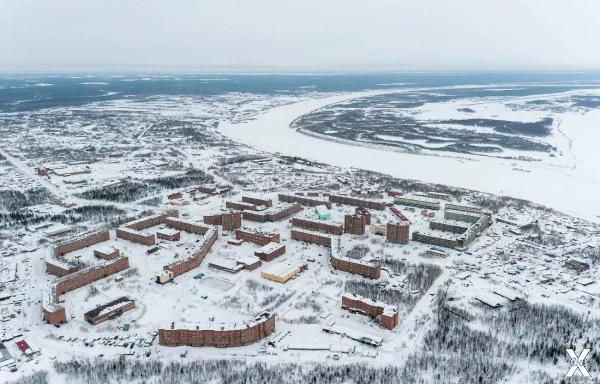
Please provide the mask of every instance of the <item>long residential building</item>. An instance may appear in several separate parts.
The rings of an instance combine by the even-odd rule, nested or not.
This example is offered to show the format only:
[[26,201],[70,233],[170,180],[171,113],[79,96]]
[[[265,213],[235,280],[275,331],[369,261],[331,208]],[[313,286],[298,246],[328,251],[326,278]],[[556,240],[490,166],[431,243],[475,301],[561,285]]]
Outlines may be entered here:
[[274,222],[282,220],[287,218],[301,211],[302,209],[302,205],[298,203],[287,203],[283,202],[278,204],[275,206],[262,211],[243,211],[243,218],[246,220],[258,222]]
[[271,199],[265,199],[248,196],[242,196],[242,202],[253,204],[257,206],[262,206],[271,207],[273,204]]
[[50,283],[49,289],[43,297],[43,320],[51,324],[58,325],[67,322],[65,307],[59,304],[59,296],[79,288],[129,268],[129,261],[127,257],[121,256],[111,260],[107,260],[102,263],[83,269],[71,274],[58,278]]
[[[214,244],[218,237],[218,232],[216,228],[210,227],[204,235],[199,245],[189,256],[181,258],[163,267],[163,270],[169,272],[171,279],[198,267],[199,267],[206,256]],[[160,281],[160,276],[157,276],[157,281]]]
[[311,197],[302,195],[280,194],[278,196],[279,201],[290,203],[298,203],[304,206],[313,207],[320,206],[318,205],[323,205],[327,206],[327,208],[331,209],[331,203],[327,200],[316,197]]
[[445,209],[448,210],[452,210],[465,212],[469,212],[478,214],[482,213],[482,209],[480,207],[468,206],[458,204],[446,203],[445,205]]
[[251,344],[267,337],[274,331],[276,322],[274,313],[264,312],[249,322],[245,323],[216,323],[212,322],[205,325],[186,325],[180,328],[173,323],[170,328],[162,328],[158,330],[159,340],[159,344],[165,346],[183,346],[200,347],[205,346],[225,348],[226,347],[237,347]]
[[156,241],[155,234],[147,234],[137,230],[124,227],[126,228],[116,228],[116,234],[117,238],[119,238],[137,243],[144,245],[151,246],[149,245],[154,245]]
[[54,248],[53,252],[56,257],[62,256],[68,253],[72,252],[106,241],[110,240],[110,235],[108,230],[101,231],[76,237],[76,238],[69,239],[59,244]]
[[170,210],[164,213],[145,217],[132,221],[123,225],[123,227],[139,231],[145,229],[165,223],[166,219],[172,217],[178,218],[180,213],[176,210]]
[[399,196],[395,196],[395,202],[396,204],[414,207],[435,210],[440,210],[440,205],[439,201],[423,198],[417,197]]
[[343,225],[340,223],[334,222],[327,220],[320,220],[315,218],[301,217],[293,217],[291,221],[292,226],[307,229],[312,231],[316,231],[336,235],[341,235],[344,231]]
[[206,226],[201,223],[191,221],[178,218],[167,218],[164,223],[167,227],[178,230],[199,235],[203,235],[208,232],[210,227]]
[[222,225],[224,230],[233,230],[241,227],[242,219],[242,213],[238,211],[234,211],[217,214],[204,216],[203,220],[205,224],[214,225]]
[[341,242],[338,238],[337,241],[333,242],[331,249],[330,261],[333,268],[342,271],[360,275],[367,278],[376,279],[380,278],[381,269],[379,265],[375,263],[359,259],[355,259],[344,256]]
[[357,197],[340,195],[329,195],[329,201],[332,203],[347,205],[358,207],[363,207],[368,209],[381,210],[385,210],[385,202],[381,201],[371,200]]
[[226,207],[227,208],[242,211],[250,210],[251,211],[256,211],[258,207],[256,206],[258,205],[244,202],[226,201],[225,205]]
[[178,218],[180,213],[176,210],[170,210],[164,213],[149,216],[138,219],[125,224],[122,226],[116,229],[117,238],[121,238],[130,241],[149,246],[155,244],[156,240],[155,234],[147,234],[140,231],[145,229],[165,223],[168,218]]
[[279,243],[280,241],[280,234],[276,233],[269,232],[257,229],[255,228],[246,227],[235,230],[235,235],[236,239],[251,242],[263,246],[268,244],[272,242]]
[[[433,231],[419,232],[414,232],[412,236],[413,240],[428,244],[450,248],[461,249],[465,249],[487,228],[492,224],[492,218],[490,214],[485,213],[478,216],[478,221],[472,222],[475,218],[470,215],[459,214],[451,211],[445,213],[446,221],[430,221],[430,228]],[[462,221],[457,220],[462,218]]]
[[342,308],[353,313],[360,313],[366,316],[379,319],[382,327],[392,330],[398,325],[398,308],[379,301],[374,300],[358,295],[350,293],[344,293],[342,296]]
[[311,244],[315,244],[328,247],[331,247],[333,235],[326,234],[324,233],[298,229],[291,229],[291,239]]
[[68,253],[74,252],[99,243],[110,240],[110,235],[108,230],[107,230],[76,236],[58,243],[52,250],[45,260],[46,272],[55,276],[60,277],[65,276],[77,271],[81,268],[77,263],[65,260],[62,256]]

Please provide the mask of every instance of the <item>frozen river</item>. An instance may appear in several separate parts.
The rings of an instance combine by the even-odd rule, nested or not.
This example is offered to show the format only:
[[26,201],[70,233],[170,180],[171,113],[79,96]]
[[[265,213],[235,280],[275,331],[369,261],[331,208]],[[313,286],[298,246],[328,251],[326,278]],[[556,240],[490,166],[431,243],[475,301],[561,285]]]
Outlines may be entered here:
[[600,109],[585,113],[569,113],[562,116],[561,130],[568,139],[569,147],[562,149],[569,152],[568,161],[557,161],[554,165],[547,162],[528,162],[481,157],[416,155],[322,139],[304,134],[289,128],[290,123],[297,117],[330,104],[357,97],[369,95],[376,92],[360,92],[303,101],[274,108],[259,116],[254,120],[241,123],[221,123],[220,130],[230,138],[268,152],[301,157],[337,166],[352,167],[384,173],[400,178],[443,184],[528,200],[600,223],[600,154],[597,147],[600,142]]

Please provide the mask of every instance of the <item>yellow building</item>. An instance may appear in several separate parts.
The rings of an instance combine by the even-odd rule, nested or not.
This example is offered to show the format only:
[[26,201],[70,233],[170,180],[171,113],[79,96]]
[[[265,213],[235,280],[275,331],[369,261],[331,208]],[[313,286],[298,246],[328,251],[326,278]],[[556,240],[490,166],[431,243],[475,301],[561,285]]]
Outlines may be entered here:
[[300,267],[297,265],[288,263],[283,261],[270,265],[261,272],[261,277],[270,280],[280,283],[284,284],[300,272]]

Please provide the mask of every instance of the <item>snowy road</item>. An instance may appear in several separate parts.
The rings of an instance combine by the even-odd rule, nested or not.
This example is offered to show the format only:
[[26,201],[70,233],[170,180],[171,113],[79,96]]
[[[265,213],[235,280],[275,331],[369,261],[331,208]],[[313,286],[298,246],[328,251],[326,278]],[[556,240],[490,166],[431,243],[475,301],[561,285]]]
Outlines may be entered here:
[[[600,193],[600,156],[595,155],[594,145],[600,138],[600,111],[593,111],[583,115],[574,113],[561,121],[561,131],[572,140],[573,155],[580,161],[577,167],[555,165],[542,162],[527,162],[484,157],[434,156],[416,155],[322,139],[304,134],[289,128],[290,123],[299,116],[334,103],[358,97],[376,94],[376,92],[358,92],[298,102],[274,108],[263,114],[257,116],[255,120],[238,123],[222,123],[218,129],[230,138],[268,152],[302,157],[336,166],[351,167],[384,173],[401,178],[448,185],[529,200],[571,214],[600,223],[600,199],[590,198]],[[513,168],[525,169],[520,171]]]

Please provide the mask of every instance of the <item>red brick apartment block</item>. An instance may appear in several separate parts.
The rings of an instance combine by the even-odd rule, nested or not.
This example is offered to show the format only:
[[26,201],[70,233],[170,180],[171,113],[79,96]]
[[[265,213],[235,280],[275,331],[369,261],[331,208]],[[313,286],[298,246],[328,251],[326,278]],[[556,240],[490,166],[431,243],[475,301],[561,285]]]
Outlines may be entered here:
[[203,220],[205,224],[212,225],[222,225],[224,230],[231,230],[236,229],[241,227],[242,213],[237,211],[226,213],[211,215],[204,216]]
[[252,228],[244,228],[242,229],[235,229],[235,235],[236,239],[251,242],[260,245],[265,245],[271,242],[280,243],[280,235],[276,233],[271,233]]
[[409,240],[409,232],[410,226],[409,222],[397,222],[393,223],[387,223],[386,239],[388,242],[395,243],[404,244],[408,244]]
[[372,318],[379,318],[381,327],[392,330],[398,325],[398,313],[397,308],[387,304],[349,293],[345,293],[342,297],[342,308],[353,313],[359,313]]
[[276,206],[263,211],[243,211],[243,218],[246,220],[258,222],[275,222],[286,218],[302,210],[302,205],[298,203],[287,203],[283,202],[285,203],[280,203]]
[[303,218],[293,217],[291,221],[292,226],[307,229],[312,231],[316,231],[336,235],[341,235],[343,232],[343,226],[338,223],[321,220],[307,218]]
[[218,232],[216,228],[212,227],[207,230],[198,248],[189,256],[174,262],[163,267],[163,270],[169,271],[173,273],[173,277],[176,277],[200,266],[200,265],[218,238]]
[[306,243],[315,244],[328,247],[331,247],[332,241],[332,236],[330,235],[317,232],[314,232],[306,230],[292,229],[291,232],[291,238],[294,240],[301,241]]
[[129,262],[127,257],[121,257],[109,261],[101,265],[95,265],[81,270],[75,273],[60,278],[54,281],[57,296],[61,295],[67,292],[72,291],[101,279],[129,268]]
[[227,202],[225,204],[226,208],[242,211],[248,210],[252,211],[256,211],[257,209],[257,205],[244,202],[225,201]]
[[321,199],[314,197],[307,197],[300,195],[279,194],[278,197],[279,201],[290,203],[299,203],[304,206],[313,207],[320,206],[318,205],[323,205],[327,206],[327,208],[331,209],[331,202],[327,201],[328,200]]
[[380,277],[381,268],[378,264],[358,259],[355,259],[344,256],[340,241],[338,240],[332,244],[331,251],[330,261],[333,268],[341,271],[360,275],[367,278],[376,279]]
[[217,194],[217,190],[216,187],[199,187],[197,190],[200,192],[211,195],[213,195]]
[[46,273],[59,277],[65,276],[76,272],[80,269],[79,266],[56,258],[57,259],[48,258],[45,263]]
[[345,215],[344,225],[344,229],[345,233],[356,235],[365,235],[365,226],[367,221],[364,216],[354,215]]
[[171,210],[162,214],[154,215],[142,218],[125,224],[123,227],[139,231],[145,229],[158,225],[165,223],[166,219],[171,217],[178,218],[180,213],[176,210]]
[[271,261],[280,256],[284,254],[286,250],[285,245],[280,243],[269,243],[254,252],[254,255],[258,257],[263,261],[267,262]]
[[116,231],[117,238],[119,238],[137,243],[148,246],[155,244],[155,234],[145,234],[139,231],[133,229],[127,228],[117,228]]
[[56,326],[67,322],[65,308],[57,305],[57,306],[53,308],[49,307],[43,307],[43,321]]
[[171,217],[166,219],[164,223],[167,227],[178,230],[186,232],[195,234],[204,235],[210,228],[200,223],[181,219],[175,217]]
[[251,321],[244,324],[211,324],[204,326],[189,326],[186,328],[176,328],[174,323],[170,329],[158,329],[159,344],[165,346],[191,346],[196,347],[207,346],[224,348],[227,347],[235,347],[247,345],[254,343],[270,335],[275,329],[275,314],[266,312],[261,314]]
[[371,200],[349,196],[337,195],[329,195],[329,202],[333,203],[354,206],[359,207],[363,207],[368,209],[381,210],[385,210],[385,202]]
[[369,225],[371,224],[371,215],[369,211],[366,208],[362,207],[357,207],[355,210],[355,215],[358,215],[363,216],[366,221],[366,224]]
[[264,199],[246,196],[242,196],[242,202],[243,202],[260,206],[272,207],[273,204],[271,199]]
[[55,256],[62,256],[68,253],[76,251],[98,243],[110,240],[110,235],[108,230],[102,231],[86,235],[66,241],[60,244],[55,247],[53,252]]

